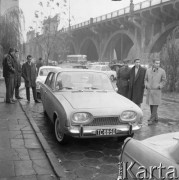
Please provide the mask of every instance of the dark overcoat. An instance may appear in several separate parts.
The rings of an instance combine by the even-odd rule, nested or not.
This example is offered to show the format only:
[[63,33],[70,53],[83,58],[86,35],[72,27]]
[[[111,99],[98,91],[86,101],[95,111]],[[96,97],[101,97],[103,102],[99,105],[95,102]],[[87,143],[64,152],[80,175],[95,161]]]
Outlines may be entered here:
[[15,75],[14,58],[13,60],[13,58],[10,54],[6,54],[4,57],[3,62],[3,77],[7,78],[10,77],[14,77]]
[[129,78],[130,68],[128,66],[124,66],[120,68],[117,73],[117,82],[116,84],[118,89],[118,93],[126,97],[128,97],[129,83]]
[[15,66],[15,87],[20,87],[21,86],[21,82],[22,68],[20,63],[15,57],[15,62],[14,60],[15,64],[14,62]]
[[145,77],[146,69],[140,66],[139,67],[137,74],[135,76],[135,66],[131,69],[130,73],[129,88],[129,92],[128,96],[130,100],[137,104],[141,104],[143,101],[143,97],[145,86]]
[[35,64],[31,62],[31,65],[27,64],[29,63],[27,62],[23,64],[22,69],[22,77],[24,78],[25,82],[25,87],[36,87],[36,77],[37,71],[36,73],[36,68]]

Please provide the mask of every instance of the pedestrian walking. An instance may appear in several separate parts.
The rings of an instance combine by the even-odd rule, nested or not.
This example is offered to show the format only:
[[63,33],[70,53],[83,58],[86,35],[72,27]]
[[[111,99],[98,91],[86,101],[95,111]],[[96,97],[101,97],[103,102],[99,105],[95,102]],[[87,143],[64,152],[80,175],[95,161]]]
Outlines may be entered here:
[[6,90],[6,103],[14,104],[15,102],[14,98],[13,100],[14,84],[15,73],[14,60],[14,56],[15,50],[14,48],[10,48],[8,54],[5,55],[3,61],[3,76],[5,80]]
[[146,104],[150,105],[151,116],[149,120],[148,121],[148,125],[150,125],[156,122],[158,122],[158,112],[157,114],[158,107],[161,103],[161,91],[164,86],[166,82],[166,74],[165,70],[160,67],[160,61],[159,59],[155,59],[154,61],[153,59],[153,65],[151,68],[147,69],[145,77],[145,86],[147,90]]
[[21,85],[21,81],[22,69],[19,58],[19,52],[16,48],[15,50],[14,60],[15,64],[14,62],[15,66],[15,83],[14,88],[15,86],[14,90],[15,88],[15,98],[18,99],[23,99],[23,98],[19,96],[19,89]]
[[140,59],[136,59],[135,58],[134,63],[135,64],[130,71],[129,86],[129,96],[128,94],[129,99],[139,106],[140,108],[142,101],[143,103],[143,98],[145,86],[144,80],[145,78],[146,69],[141,66],[140,63]]
[[42,58],[40,57],[36,65],[37,70],[37,74],[38,74],[40,67],[44,65],[43,62]]
[[32,88],[33,96],[35,103],[39,103],[39,101],[37,99],[36,84],[36,77],[37,75],[36,68],[35,64],[30,61],[32,61],[32,57],[33,56],[29,55],[27,57],[27,62],[24,63],[22,67],[22,77],[24,78],[26,91],[26,96],[29,103],[30,101],[30,88]]
[[131,61],[127,59],[125,59],[124,61],[123,59],[124,66],[119,69],[117,73],[117,82],[116,84],[118,89],[118,93],[126,97],[128,97],[129,85],[129,77],[130,69],[128,65],[128,63]]

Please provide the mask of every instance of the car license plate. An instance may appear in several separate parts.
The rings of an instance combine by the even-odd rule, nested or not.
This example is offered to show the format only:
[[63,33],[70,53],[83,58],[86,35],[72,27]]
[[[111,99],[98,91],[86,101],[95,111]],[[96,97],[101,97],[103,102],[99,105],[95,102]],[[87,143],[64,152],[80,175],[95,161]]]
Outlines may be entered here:
[[107,135],[115,135],[116,133],[116,129],[97,129],[96,131],[96,135],[100,136]]

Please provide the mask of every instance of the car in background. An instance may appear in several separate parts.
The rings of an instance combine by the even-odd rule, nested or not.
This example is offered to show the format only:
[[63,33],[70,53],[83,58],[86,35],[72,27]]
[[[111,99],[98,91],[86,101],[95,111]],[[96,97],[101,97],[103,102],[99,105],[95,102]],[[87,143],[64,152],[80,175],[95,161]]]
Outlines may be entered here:
[[[135,179],[139,179],[141,178],[137,177],[139,175],[139,171],[142,171],[142,168],[145,173],[146,174],[142,173],[141,174],[144,178],[142,179],[176,179],[169,177],[165,177],[166,173],[170,171],[171,172],[172,171],[171,167],[174,167],[176,172],[179,173],[179,132],[171,132],[173,133],[168,133],[155,136],[152,137],[141,141],[133,139],[134,138],[127,138],[124,143],[120,157],[119,170],[121,174],[119,175],[121,179],[126,179],[131,180]],[[123,175],[122,170],[125,172],[124,167],[125,169],[125,165],[130,166],[130,171],[126,171]],[[160,172],[162,167],[163,167],[163,173],[158,173]],[[143,176],[146,175],[148,176],[148,178]],[[162,175],[164,178],[160,177],[158,177]],[[152,168],[154,168],[153,172]],[[172,175],[172,173],[169,174]],[[179,174],[176,175],[179,176]]]
[[54,71],[58,71],[56,70],[61,69],[60,67],[52,66],[41,66],[39,69],[39,71],[37,75],[36,81],[36,85],[37,97],[40,98],[40,84],[45,82],[47,76],[49,72]]
[[73,68],[78,69],[88,69],[86,65],[74,65]]
[[138,106],[128,99],[123,96],[116,93],[112,84],[110,80],[106,74],[102,70],[101,72],[93,70],[79,69],[61,69],[57,72],[50,72],[47,77],[45,83],[40,85],[41,98],[44,110],[53,124],[56,138],[59,143],[63,143],[67,142],[70,136],[78,138],[91,138],[114,137],[132,136],[134,132],[141,128],[141,123],[143,116],[142,110]]
[[111,81],[114,81],[116,78],[117,77],[116,72],[111,70],[108,65],[93,65],[89,68],[91,69],[104,72],[106,74],[107,74]]

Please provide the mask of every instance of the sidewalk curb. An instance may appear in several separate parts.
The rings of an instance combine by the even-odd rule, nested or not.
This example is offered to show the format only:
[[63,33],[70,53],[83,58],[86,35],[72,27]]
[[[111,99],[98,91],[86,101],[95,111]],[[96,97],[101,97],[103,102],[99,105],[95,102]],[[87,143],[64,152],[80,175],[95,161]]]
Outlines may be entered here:
[[[58,161],[55,155],[48,144],[46,140],[42,134],[40,130],[36,124],[33,118],[30,113],[25,110],[24,110],[23,106],[19,100],[19,103],[22,109],[29,121],[39,141],[49,161],[51,166],[58,178],[65,180],[67,180],[66,177],[65,173],[64,172],[65,170],[64,169]],[[21,91],[23,89],[22,87]]]

